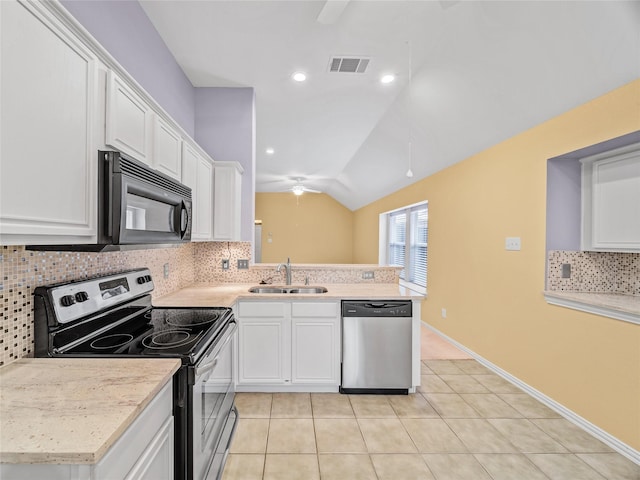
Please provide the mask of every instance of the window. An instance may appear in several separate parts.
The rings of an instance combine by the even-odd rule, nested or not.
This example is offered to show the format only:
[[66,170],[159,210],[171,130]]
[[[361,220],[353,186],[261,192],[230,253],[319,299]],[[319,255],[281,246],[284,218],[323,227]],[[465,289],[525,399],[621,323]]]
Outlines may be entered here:
[[427,256],[428,208],[426,202],[389,212],[381,215],[381,247],[380,264],[400,265],[404,267],[400,274],[401,281],[408,286],[421,291],[426,291],[427,275]]

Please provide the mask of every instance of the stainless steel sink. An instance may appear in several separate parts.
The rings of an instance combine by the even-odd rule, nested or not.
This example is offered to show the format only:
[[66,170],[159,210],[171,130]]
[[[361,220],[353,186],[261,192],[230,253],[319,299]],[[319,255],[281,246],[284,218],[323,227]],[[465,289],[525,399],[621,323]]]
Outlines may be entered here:
[[296,288],[291,288],[288,293],[295,294],[319,294],[326,293],[327,289],[324,287],[294,287]]
[[249,289],[249,293],[272,294],[279,294],[288,293],[288,289],[284,288],[274,287],[252,287]]
[[296,287],[298,286],[290,287],[278,287],[260,286],[256,286],[249,289],[249,293],[268,294],[319,294],[326,293],[328,290],[324,287],[310,287],[306,286]]

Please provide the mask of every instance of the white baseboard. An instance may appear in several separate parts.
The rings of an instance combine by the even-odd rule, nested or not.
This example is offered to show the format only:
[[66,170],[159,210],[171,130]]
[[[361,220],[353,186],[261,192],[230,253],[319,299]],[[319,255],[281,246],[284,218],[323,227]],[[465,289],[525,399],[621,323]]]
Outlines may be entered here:
[[568,420],[589,433],[622,455],[640,466],[640,452],[590,422],[566,407],[497,366],[423,321],[421,322],[424,326],[466,353],[487,368],[524,391],[525,392],[555,411]]

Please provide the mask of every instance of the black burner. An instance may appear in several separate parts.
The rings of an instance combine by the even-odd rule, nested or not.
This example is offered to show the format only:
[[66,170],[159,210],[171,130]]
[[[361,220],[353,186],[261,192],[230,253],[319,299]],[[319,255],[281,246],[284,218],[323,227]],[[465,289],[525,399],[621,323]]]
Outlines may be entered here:
[[90,346],[94,349],[99,350],[114,348],[124,345],[130,342],[134,337],[130,334],[112,334],[101,337],[91,342]]
[[166,323],[173,326],[196,326],[207,325],[217,320],[220,316],[220,314],[214,311],[204,311],[200,310],[188,311],[178,311],[174,310],[166,313],[165,318]]
[[147,348],[156,349],[161,349],[176,348],[195,341],[200,337],[200,334],[193,335],[185,330],[169,330],[164,332],[154,333],[147,336],[142,340],[142,344]]

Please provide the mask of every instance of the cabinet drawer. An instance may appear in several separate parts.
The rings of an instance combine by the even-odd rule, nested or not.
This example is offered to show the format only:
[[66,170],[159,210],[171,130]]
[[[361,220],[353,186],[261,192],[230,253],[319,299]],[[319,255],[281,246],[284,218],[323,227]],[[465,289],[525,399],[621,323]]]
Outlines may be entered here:
[[329,303],[323,302],[324,303],[314,302],[294,302],[292,305],[292,317],[312,317],[316,318],[321,317],[329,317],[336,318],[338,315],[338,303],[333,302]]
[[238,306],[238,318],[249,317],[284,317],[286,312],[286,304],[281,302],[240,302]]

